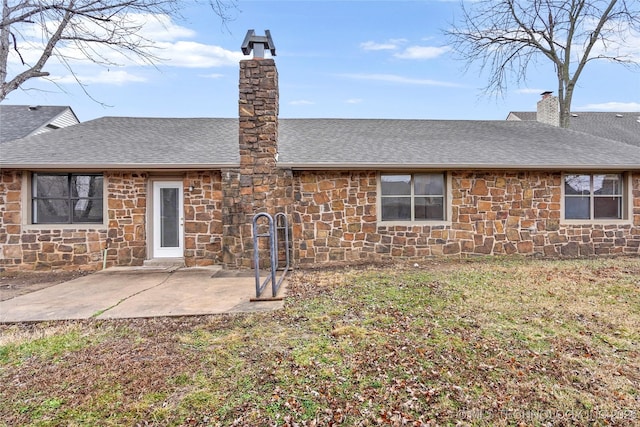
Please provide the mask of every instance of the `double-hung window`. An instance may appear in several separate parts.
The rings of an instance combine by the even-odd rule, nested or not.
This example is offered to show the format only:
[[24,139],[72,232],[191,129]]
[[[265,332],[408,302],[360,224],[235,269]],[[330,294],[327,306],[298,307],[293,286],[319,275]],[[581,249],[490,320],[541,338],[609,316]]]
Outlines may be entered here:
[[564,176],[564,218],[570,220],[605,220],[612,219],[617,220],[624,219],[623,175],[619,174],[570,174]]
[[32,224],[39,224],[103,223],[103,176],[99,174],[78,174],[74,173],[64,174],[34,173],[32,177]]
[[445,173],[415,173],[413,174],[381,174],[380,183],[381,221],[444,221],[446,217],[445,190]]

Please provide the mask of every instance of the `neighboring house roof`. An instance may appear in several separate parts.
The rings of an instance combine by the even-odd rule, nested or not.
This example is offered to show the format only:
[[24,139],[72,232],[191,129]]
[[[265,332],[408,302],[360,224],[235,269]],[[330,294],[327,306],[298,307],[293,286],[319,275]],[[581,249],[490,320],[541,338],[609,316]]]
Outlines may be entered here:
[[[574,112],[571,117],[569,128],[573,130],[582,132],[601,137],[615,140],[640,147],[640,112]],[[537,120],[537,112],[510,112],[507,118],[509,120],[533,121]]]
[[0,143],[17,139],[80,123],[70,106],[38,106],[16,105],[0,105]]
[[[594,169],[626,170],[640,168],[640,149],[630,145],[532,121],[470,121],[355,119],[279,119],[279,166],[297,169],[356,169],[448,168],[567,169],[581,170]],[[105,117],[46,134],[38,135],[3,144],[0,156],[0,167],[10,168],[141,169],[190,169],[232,167],[239,165],[238,142],[238,119],[211,119],[127,118]]]

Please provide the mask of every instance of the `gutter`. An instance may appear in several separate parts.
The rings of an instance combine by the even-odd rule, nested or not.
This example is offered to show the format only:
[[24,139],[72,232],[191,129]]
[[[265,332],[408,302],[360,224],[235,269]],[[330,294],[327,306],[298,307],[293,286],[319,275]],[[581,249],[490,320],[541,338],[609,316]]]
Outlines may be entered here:
[[462,169],[485,170],[558,170],[585,171],[621,171],[640,170],[640,165],[636,163],[630,164],[583,164],[579,165],[573,164],[486,164],[460,163],[437,164],[419,163],[313,163],[279,162],[278,167],[282,169],[301,170],[397,170],[451,170]]
[[63,170],[134,170],[138,171],[143,170],[198,170],[232,168],[240,168],[240,163],[200,163],[196,164],[190,163],[186,164],[176,163],[122,163],[106,164],[102,163],[90,164],[46,163],[0,163],[0,169],[20,169]]

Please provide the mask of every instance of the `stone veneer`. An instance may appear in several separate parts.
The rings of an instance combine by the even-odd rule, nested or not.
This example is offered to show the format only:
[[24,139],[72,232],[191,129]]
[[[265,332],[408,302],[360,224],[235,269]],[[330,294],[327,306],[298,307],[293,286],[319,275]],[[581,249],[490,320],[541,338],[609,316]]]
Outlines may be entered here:
[[[220,171],[188,172],[184,179],[184,213],[185,223],[184,227],[185,241],[184,259],[187,266],[202,266],[216,264],[222,261],[221,252],[223,227],[222,218],[222,180]],[[189,190],[189,186],[193,186],[193,191]]]
[[[185,231],[185,263],[189,266],[221,263],[230,268],[253,268],[253,240],[252,219],[256,212],[287,213],[292,222],[293,264],[304,265],[351,261],[419,260],[425,257],[510,254],[568,257],[619,254],[640,254],[640,173],[632,176],[632,218],[629,222],[614,224],[565,224],[561,219],[562,176],[561,172],[453,171],[448,173],[451,185],[449,222],[438,224],[385,224],[377,221],[377,173],[373,171],[293,171],[277,168],[278,116],[278,75],[273,58],[240,61],[239,100],[239,168],[225,168],[220,171],[183,172]],[[26,225],[22,171],[3,170],[0,177],[0,269],[101,269],[106,248],[106,265],[141,265],[148,256],[148,196],[150,177],[146,172],[105,172],[107,225],[78,225],[50,226]]]
[[28,221],[23,216],[27,209],[23,205],[23,180],[21,171],[3,171],[0,181],[0,213],[2,220],[0,224],[0,269],[13,270],[17,269],[36,270],[65,269],[97,269],[102,267],[105,248],[107,251],[107,266],[118,265],[141,265],[145,258],[146,190],[146,175],[137,173],[125,172],[110,172],[105,174],[106,190],[108,195],[106,209],[107,225],[27,225]]
[[295,173],[295,200],[293,223],[294,258],[301,265],[354,260],[380,261],[395,259],[417,260],[431,256],[462,256],[508,254],[575,257],[595,255],[640,254],[640,174],[633,175],[633,217],[630,224],[564,224],[561,220],[561,172],[453,171],[451,175],[450,223],[445,225],[386,225],[377,223],[377,189],[375,172],[305,172]]
[[[147,173],[129,172],[108,172],[104,174],[107,194],[107,226],[97,225],[25,225],[27,221],[23,221],[22,190],[22,173],[18,171],[3,171],[0,181],[0,260],[0,270],[37,270],[82,269],[93,270],[102,268],[106,248],[107,266],[142,266],[147,254],[147,194],[149,182]],[[186,172],[184,178],[185,252],[184,257],[186,266],[210,265],[221,261],[222,227],[222,179],[219,171]],[[189,186],[194,186],[193,190],[189,192]]]
[[117,265],[122,266],[137,266],[142,264],[146,257],[146,213],[148,196],[147,191],[147,185],[148,177],[146,173],[130,172],[106,172],[105,177],[107,185],[107,207],[108,229],[105,245],[107,249],[107,266]]
[[253,266],[253,241],[252,218],[257,212],[266,212],[273,215],[279,212],[290,213],[293,192],[291,171],[276,168],[277,156],[279,96],[278,91],[278,73],[273,59],[254,59],[240,61],[239,94],[239,143],[240,169],[223,169],[223,236],[222,253],[223,263],[230,268],[249,268]]

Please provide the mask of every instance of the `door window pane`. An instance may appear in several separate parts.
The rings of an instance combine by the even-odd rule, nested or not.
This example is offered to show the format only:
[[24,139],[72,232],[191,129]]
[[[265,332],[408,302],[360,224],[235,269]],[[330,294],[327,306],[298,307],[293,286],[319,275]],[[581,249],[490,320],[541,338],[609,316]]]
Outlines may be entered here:
[[160,188],[160,217],[161,223],[160,225],[161,247],[165,248],[170,247],[179,247],[179,228],[178,224],[179,218],[179,189],[175,188]]

